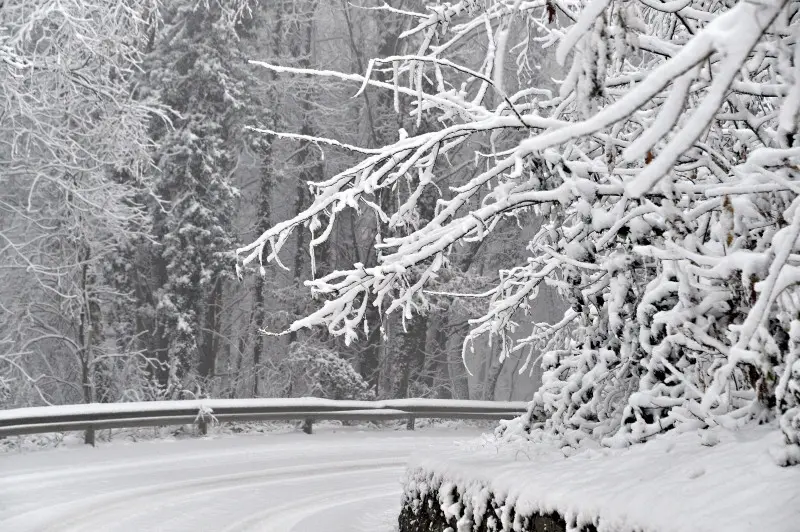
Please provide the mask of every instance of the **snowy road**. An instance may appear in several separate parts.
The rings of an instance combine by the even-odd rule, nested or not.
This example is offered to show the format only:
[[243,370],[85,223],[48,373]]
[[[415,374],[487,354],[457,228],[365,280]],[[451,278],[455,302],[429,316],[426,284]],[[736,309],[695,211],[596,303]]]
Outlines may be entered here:
[[399,508],[400,483],[406,460],[412,453],[451,447],[454,440],[475,437],[478,431],[431,429],[414,433],[389,431],[319,433],[310,436],[305,434],[249,435],[212,439],[111,444],[92,449],[83,448],[0,455],[0,530],[4,532],[84,531],[147,531],[384,532],[392,531]]

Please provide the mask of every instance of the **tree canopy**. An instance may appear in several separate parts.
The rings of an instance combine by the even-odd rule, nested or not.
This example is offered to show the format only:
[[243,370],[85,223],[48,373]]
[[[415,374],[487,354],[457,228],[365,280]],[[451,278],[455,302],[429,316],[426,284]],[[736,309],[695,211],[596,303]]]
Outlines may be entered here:
[[[319,325],[351,342],[363,334],[368,306],[401,313],[404,321],[429,311],[437,283],[459,247],[484,240],[506,219],[532,212],[533,236],[522,243],[528,253],[519,263],[503,265],[497,286],[483,293],[454,295],[482,299],[487,303],[463,347],[484,334],[502,344],[501,358],[519,350],[545,369],[543,387],[535,394],[529,415],[505,426],[504,437],[554,435],[571,446],[588,437],[613,446],[640,442],[668,429],[687,430],[778,419],[788,445],[778,462],[800,462],[800,211],[800,137],[797,132],[800,115],[800,2],[787,0],[709,2],[705,0],[653,1],[466,0],[429,6],[426,11],[402,10],[415,24],[401,35],[417,53],[377,58],[362,75],[257,63],[282,75],[316,75],[351,81],[365,91],[389,91],[397,108],[436,125],[378,147],[364,148],[321,137],[270,131],[283,137],[348,149],[361,155],[357,163],[311,186],[314,203],[296,216],[275,225],[238,251],[241,266],[276,261],[294,231],[311,231],[311,249],[322,245],[345,210],[371,211],[384,229],[375,243],[378,263],[333,271],[306,283],[323,302],[317,310],[290,325],[289,332]],[[534,323],[531,335],[513,335],[541,286],[555,286],[570,307],[556,324]],[[453,170],[452,152],[468,145],[478,172],[447,188],[437,188],[437,177]],[[433,189],[438,196],[433,217],[420,217],[420,198]]]

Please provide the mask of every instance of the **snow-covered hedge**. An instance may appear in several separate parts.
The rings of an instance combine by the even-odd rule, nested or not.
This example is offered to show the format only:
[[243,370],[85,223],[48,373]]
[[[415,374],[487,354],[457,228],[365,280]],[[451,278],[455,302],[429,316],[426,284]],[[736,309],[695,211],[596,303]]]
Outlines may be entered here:
[[[513,502],[498,496],[479,484],[475,484],[466,488],[460,488],[451,482],[447,482],[437,475],[418,469],[412,472],[414,478],[410,481],[405,491],[399,520],[399,532],[438,532],[442,531],[465,532],[563,532],[567,529],[565,520],[558,514],[542,515],[535,513],[518,512]],[[585,532],[595,532],[593,525],[586,525]]]
[[582,451],[560,446],[558,437],[535,444],[519,441],[514,446],[492,439],[444,454],[421,455],[413,460],[406,474],[400,522],[400,532],[442,532],[449,528],[454,532],[523,532],[549,530],[613,532],[694,532],[698,531],[753,532],[797,532],[800,514],[800,468],[780,467],[771,455],[782,452],[782,437],[773,424],[732,431],[720,428],[692,433],[669,432],[641,445],[612,450],[595,444],[585,445]]

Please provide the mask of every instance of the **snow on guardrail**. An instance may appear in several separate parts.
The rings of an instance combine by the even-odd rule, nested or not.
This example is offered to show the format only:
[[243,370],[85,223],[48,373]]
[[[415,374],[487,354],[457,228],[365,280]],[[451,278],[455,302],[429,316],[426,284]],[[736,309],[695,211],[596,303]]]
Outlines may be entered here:
[[198,412],[202,408],[209,408],[215,411],[271,410],[276,412],[297,410],[320,411],[368,410],[395,409],[412,412],[452,410],[475,411],[510,411],[522,413],[527,409],[528,403],[520,401],[513,402],[439,399],[403,399],[372,401],[337,400],[309,397],[299,398],[218,399],[210,399],[113,403],[97,403],[32,407],[4,410],[0,410],[0,423],[33,418],[39,418],[128,414],[145,414],[172,411]]
[[527,411],[527,403],[436,399],[405,399],[374,401],[335,400],[316,398],[301,398],[279,399],[210,399],[124,403],[100,403],[22,408],[0,411],[0,437],[5,436],[52,432],[114,428],[190,424],[198,424],[204,434],[209,420],[221,422],[283,420],[301,419],[305,421],[305,430],[310,433],[312,423],[317,420],[371,420],[408,419],[408,428],[413,430],[415,418],[480,419],[498,419],[514,417]]

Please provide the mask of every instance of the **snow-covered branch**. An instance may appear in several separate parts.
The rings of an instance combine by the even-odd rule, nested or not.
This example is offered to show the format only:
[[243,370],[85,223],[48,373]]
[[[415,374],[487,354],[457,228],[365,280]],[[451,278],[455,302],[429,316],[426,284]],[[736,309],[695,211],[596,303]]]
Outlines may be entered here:
[[[556,325],[533,324],[533,333],[512,343],[503,342],[503,355],[528,348],[528,361],[539,358],[546,371],[542,389],[536,395],[529,422],[575,443],[589,436],[614,446],[641,441],[665,430],[739,424],[750,419],[780,416],[788,443],[797,446],[800,438],[800,370],[794,350],[798,328],[798,265],[790,258],[800,252],[797,208],[800,171],[800,50],[800,10],[793,0],[741,1],[729,7],[692,0],[620,2],[490,1],[485,6],[466,0],[432,7],[426,17],[412,16],[414,26],[403,34],[417,45],[418,53],[377,59],[363,76],[266,66],[278,72],[332,76],[408,99],[411,116],[437,122],[437,127],[397,140],[323,182],[314,183],[315,203],[293,219],[281,222],[238,251],[242,264],[275,260],[295,229],[307,225],[320,245],[343,209],[372,209],[388,233],[377,243],[378,265],[337,271],[307,283],[325,301],[319,310],[293,324],[289,330],[320,325],[350,341],[359,337],[368,304],[409,317],[430,310],[431,288],[461,244],[485,239],[505,217],[532,210],[543,224],[527,244],[528,260],[501,270],[499,286],[486,293],[487,313],[474,322],[470,340],[484,334],[508,338],[543,284],[556,287],[571,307]],[[431,220],[419,224],[418,200],[452,164],[455,148],[473,150],[476,173],[442,190]],[[529,65],[533,56],[543,63],[552,47],[566,70],[552,93]],[[506,67],[516,53],[517,76],[512,80]],[[392,65],[381,72],[389,81],[372,80],[379,65]]]

